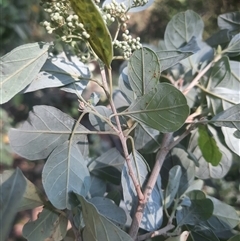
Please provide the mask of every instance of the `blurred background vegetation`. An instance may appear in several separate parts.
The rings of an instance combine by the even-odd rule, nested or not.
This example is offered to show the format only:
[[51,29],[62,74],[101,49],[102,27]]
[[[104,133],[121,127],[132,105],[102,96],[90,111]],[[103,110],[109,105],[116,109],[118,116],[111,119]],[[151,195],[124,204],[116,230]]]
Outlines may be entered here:
[[[31,162],[11,153],[8,143],[7,133],[10,127],[14,127],[27,118],[28,113],[34,105],[46,104],[54,106],[75,117],[77,116],[78,103],[72,95],[57,89],[47,89],[23,95],[19,94],[10,101],[0,107],[0,129],[1,133],[0,146],[1,157],[0,164],[0,172],[6,169],[20,167],[27,178],[41,188],[41,173],[44,161]],[[144,11],[132,15],[128,25],[131,35],[141,37],[141,42],[144,43],[156,44],[159,40],[163,38],[166,25],[175,14],[191,9],[198,13],[203,18],[205,25],[205,31],[202,38],[206,39],[214,33],[218,31],[217,22],[217,18],[219,14],[240,10],[240,0],[156,0],[154,6]],[[41,7],[38,0],[2,0],[0,4],[0,56],[4,55],[19,45],[40,41],[50,41],[54,40],[54,36],[49,35],[39,23],[49,18]],[[240,212],[240,162],[235,162],[230,171],[225,178],[221,180],[207,181],[205,186],[206,192],[233,206]],[[19,213],[17,217],[8,241],[25,240],[21,236],[21,231],[22,227],[29,219],[35,216],[35,212],[30,211]],[[112,64],[117,76],[121,62]],[[239,224],[238,230],[240,230]]]

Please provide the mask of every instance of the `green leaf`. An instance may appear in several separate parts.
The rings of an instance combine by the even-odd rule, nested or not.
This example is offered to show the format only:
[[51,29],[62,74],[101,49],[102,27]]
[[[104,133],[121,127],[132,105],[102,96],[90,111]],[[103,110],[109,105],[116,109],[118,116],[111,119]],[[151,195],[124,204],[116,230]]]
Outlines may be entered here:
[[218,178],[216,179],[222,178],[227,174],[232,164],[233,156],[232,152],[224,145],[223,145],[218,136],[218,133],[213,127],[209,126],[208,127],[210,131],[214,137],[220,150],[221,150],[222,156],[221,160],[218,166],[214,166],[210,163],[206,162],[199,147],[198,142],[199,134],[197,130],[193,131],[191,137],[189,141],[189,145],[188,149],[192,154],[197,159],[199,164],[196,168],[196,177],[200,178],[201,179]]
[[[23,123],[18,129],[11,129],[9,133],[10,144],[12,148],[17,154],[30,160],[34,160],[45,159],[57,146],[62,144],[69,139],[75,122],[70,116],[51,106],[46,106],[42,105],[33,107],[33,111],[29,113],[28,120]],[[75,133],[74,140],[77,141],[83,155],[86,156],[88,153],[88,142],[86,132],[87,134],[87,129],[80,124]],[[84,134],[80,134],[83,130]]]
[[157,56],[154,51],[148,48],[144,48],[134,51],[128,63],[128,78],[132,89],[138,97],[142,96],[148,93],[153,90],[159,81],[160,75],[161,75],[160,64]]
[[229,241],[239,241],[240,237],[240,234],[238,234],[228,240]]
[[83,231],[83,238],[84,240],[99,241],[101,240],[108,241],[112,240],[117,241],[133,241],[131,237],[125,232],[123,231],[115,225],[110,221],[100,214],[94,206],[94,205],[87,201],[84,197],[80,196],[78,196],[78,198],[81,203],[84,221],[85,223],[85,227]]
[[26,180],[22,173],[20,169],[17,168],[14,172],[12,171],[5,171],[1,174],[0,175],[0,221],[1,225],[0,226],[1,240],[5,240],[6,239],[11,227],[12,223],[17,212],[18,203],[21,199],[24,194],[27,185]]
[[36,208],[36,207],[41,206],[44,204],[44,196],[38,188],[31,182],[26,178],[25,178],[27,183],[26,188],[26,189],[21,200],[18,204],[17,210],[20,211]]
[[60,145],[55,149],[53,151],[48,158],[43,170],[42,177],[43,186],[48,198],[55,207],[59,209],[64,209],[66,208],[71,209],[71,200],[69,196],[72,192],[86,196],[89,191],[91,185],[91,181],[89,172],[83,157],[77,145],[75,144],[70,144],[68,141],[61,145]]
[[32,44],[27,44],[16,48],[9,53],[0,58],[0,73],[1,77],[0,82],[0,88],[1,96],[0,105],[10,100],[14,96],[22,90],[29,84],[30,84],[37,75],[43,65],[47,59],[48,55],[49,44],[39,43],[34,43]]
[[193,225],[197,224],[201,221],[209,219],[212,215],[213,211],[213,204],[211,200],[205,196],[204,192],[195,190],[193,191],[188,193],[187,195],[189,196],[190,201],[189,205],[188,203],[182,203],[181,208],[178,208],[176,215],[176,219],[178,224],[178,226],[180,226],[184,224],[188,224]]
[[29,241],[36,241],[51,240],[58,241],[62,240],[65,236],[67,232],[67,227],[68,221],[66,217],[61,214],[55,212],[46,208],[44,208],[42,212],[39,215],[37,220],[32,222],[29,222],[23,226],[23,236]]
[[229,53],[227,54],[231,54],[231,56],[236,56],[240,54],[240,33],[239,33],[235,35],[230,42],[227,48],[223,50],[225,51],[223,52]]
[[[89,120],[93,127],[98,130],[101,131],[113,131],[113,130],[109,125],[108,123],[103,120],[99,117],[93,114],[94,113],[89,113]],[[96,106],[95,109],[98,113],[107,118],[112,114],[112,111],[108,108],[104,106]]]
[[213,124],[216,126],[223,126],[231,128],[236,128],[234,129],[240,130],[240,104],[233,106],[226,110],[222,112],[221,112],[212,118],[212,119],[210,120],[215,122]]
[[210,134],[208,129],[207,127],[202,125],[198,127],[199,135],[198,141],[199,147],[205,160],[210,163],[214,166],[216,166],[220,163],[222,156],[222,154],[219,149],[215,140],[211,134]]
[[91,76],[89,69],[86,65],[79,61],[78,57],[72,57],[71,59],[72,61],[67,60],[65,57],[57,56],[53,56],[55,57],[48,58],[41,70],[30,84],[24,91],[24,93],[35,91],[41,89],[57,87],[61,87],[77,81],[81,81],[82,90],[86,88],[88,82]]
[[235,209],[229,205],[220,201],[217,199],[212,197],[208,197],[212,202],[214,206],[213,215],[209,219],[205,221],[200,223],[201,225],[209,227],[211,230],[221,232],[227,230],[231,230],[239,224],[240,220],[238,215]]
[[101,14],[97,8],[93,0],[70,0],[72,8],[79,18],[90,37],[88,40],[91,46],[91,47],[96,54],[103,62],[109,68],[113,57],[113,53],[112,40],[110,34],[106,25],[104,22]]
[[220,29],[227,29],[232,31],[237,30],[239,30],[240,24],[240,12],[235,11],[237,12],[232,12],[219,15],[218,18],[218,25]]
[[192,10],[188,10],[185,12],[181,12],[174,16],[168,24],[165,32],[164,39],[166,47],[169,50],[174,50],[179,48],[184,44],[188,43],[192,38],[193,37],[200,38],[201,40],[204,26],[204,24],[200,16],[193,11]]
[[[143,217],[142,221],[140,225],[141,228],[148,231],[152,231],[157,229],[161,226],[163,219],[162,195],[161,192],[161,183],[160,176],[158,176],[157,182],[153,189],[151,194],[148,198],[148,203],[147,203],[143,213]],[[134,216],[138,203],[138,199],[136,191],[133,183],[131,178],[129,174],[129,170],[125,161],[122,173],[122,177],[121,179],[123,190],[124,190],[123,195],[124,201],[127,209],[130,214],[130,216]],[[149,172],[147,167],[146,162],[142,156],[135,149],[135,160],[132,154],[130,156],[131,160],[131,164],[134,176],[136,177],[143,191],[145,187]]]
[[177,89],[173,86],[169,84],[165,83],[161,83],[156,86],[154,90],[135,100],[131,105],[128,110],[127,115],[129,115],[136,120],[142,123],[163,133],[168,132],[172,132],[178,130],[184,123],[189,113],[189,109],[185,96]]
[[170,169],[169,176],[169,178],[167,187],[165,191],[165,195],[164,202],[165,208],[169,208],[173,201],[177,193],[179,187],[180,181],[182,175],[182,171],[180,166],[178,165],[175,166]]
[[126,224],[127,218],[125,211],[121,208],[116,205],[113,201],[107,198],[103,197],[95,197],[89,200],[89,202],[93,204],[100,214],[112,222],[117,224],[124,225]]

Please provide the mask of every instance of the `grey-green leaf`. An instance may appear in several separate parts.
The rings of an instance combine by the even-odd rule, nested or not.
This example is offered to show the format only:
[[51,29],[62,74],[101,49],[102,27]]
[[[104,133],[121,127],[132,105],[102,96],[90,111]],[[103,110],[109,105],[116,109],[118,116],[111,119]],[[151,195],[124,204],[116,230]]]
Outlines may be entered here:
[[78,196],[79,201],[80,200],[82,208],[83,216],[85,224],[85,227],[83,231],[83,239],[85,240],[98,241],[102,240],[107,241],[133,241],[131,237],[125,232],[123,231],[115,225],[110,221],[100,214],[94,206],[94,205],[87,201],[84,197],[80,196]]
[[22,173],[21,170],[17,168],[14,172],[12,171],[5,171],[1,174],[0,175],[0,221],[1,225],[0,226],[1,240],[5,240],[6,239],[11,227],[12,223],[17,212],[18,203],[21,199],[25,191],[27,183],[25,178]]
[[195,165],[193,160],[189,153],[184,148],[180,147],[174,147],[171,151],[171,156],[165,160],[161,174],[162,177],[164,182],[166,182],[166,186],[169,179],[169,175],[168,175],[171,169],[174,165],[178,165],[182,167],[181,168],[182,173],[181,178],[179,182],[179,186],[177,194],[179,198],[181,196],[183,195],[192,183],[195,177]]
[[95,197],[99,196],[101,197],[102,195],[103,197],[106,192],[107,187],[106,182],[99,178],[93,175],[91,175],[91,184],[90,189],[89,191],[92,198]]
[[141,150],[142,153],[151,153],[157,150],[160,146],[161,141],[160,143],[159,137],[160,133],[155,129],[153,129],[143,124],[139,123],[135,129],[134,136],[134,143],[135,147],[137,150]]
[[115,148],[111,148],[96,159],[90,163],[90,164],[88,167],[90,172],[92,172],[94,170],[100,169],[105,167],[107,166],[111,166],[115,168],[121,172],[124,164],[125,162],[125,160],[118,150]]
[[[90,113],[89,116],[89,120],[93,127],[96,129],[100,131],[106,131],[113,130],[109,124],[108,123],[92,113]],[[106,118],[110,118],[109,117],[112,113],[112,111],[108,108],[104,106],[96,106],[95,109],[99,114]]]
[[121,208],[116,205],[113,201],[107,198],[103,197],[95,197],[89,200],[89,202],[93,204],[100,214],[114,223],[122,225],[125,225],[127,218],[125,211]]
[[212,202],[214,206],[213,215],[207,220],[201,223],[201,224],[210,228],[214,231],[221,231],[230,230],[237,226],[239,224],[240,220],[240,219],[235,209],[229,205],[220,201],[217,199],[212,197],[208,197]]
[[43,170],[42,176],[42,180],[44,188],[48,198],[55,207],[59,209],[64,209],[66,208],[71,209],[71,200],[69,196],[73,192],[81,195],[86,196],[90,188],[91,184],[91,180],[89,172],[83,157],[76,144],[72,144],[68,141],[63,144],[58,146],[49,156]]
[[211,121],[214,121],[214,125],[217,126],[223,126],[231,128],[236,128],[234,129],[240,130],[240,104],[237,104],[222,112],[221,112],[212,118]]
[[154,51],[148,48],[144,47],[143,48],[135,51],[134,52],[131,57],[128,63],[128,76],[129,82],[133,91],[136,93],[137,97],[142,96],[151,91],[154,89],[159,80],[161,72],[160,68],[160,64],[157,56]]
[[187,194],[189,196],[190,200],[190,204],[189,205],[182,203],[182,208],[177,210],[176,217],[176,218],[178,225],[188,224],[193,225],[195,225],[202,221],[206,220],[210,218],[213,212],[213,204],[211,200],[205,196],[204,192],[198,190],[194,190]]
[[156,51],[156,53],[159,59],[161,67],[161,71],[163,71],[170,68],[171,67],[175,65],[180,61],[192,55],[194,53],[190,52],[183,52],[176,50],[159,50],[161,51]]
[[221,87],[227,87],[229,84],[229,80],[231,75],[231,71],[228,57],[226,56],[222,56],[222,58],[215,63],[211,70],[210,83],[212,88],[216,86]]
[[66,217],[61,214],[55,212],[46,208],[44,208],[42,212],[39,214],[38,219],[32,222],[28,222],[23,228],[23,236],[29,241],[36,241],[51,240],[58,241],[62,240],[65,236],[67,232],[67,227],[68,221]]
[[232,31],[237,30],[239,30],[240,26],[240,12],[238,11],[239,12],[235,11],[237,12],[232,12],[219,15],[218,18],[218,25],[220,29],[227,29]]
[[238,234],[228,240],[229,241],[239,241],[240,237],[240,234]]
[[188,10],[185,12],[181,12],[174,16],[168,24],[165,32],[164,39],[166,47],[169,50],[175,50],[179,48],[184,44],[188,43],[191,39],[193,36],[201,39],[203,31],[204,25],[204,24],[200,16],[193,11],[192,10]]
[[138,121],[150,127],[165,133],[168,132],[172,132],[178,130],[184,123],[189,113],[189,108],[185,96],[178,89],[171,85],[166,83],[161,83],[156,85],[155,89],[133,101],[127,113],[133,118]]
[[190,228],[191,232],[191,234],[193,241],[220,241],[212,229],[205,226],[197,225],[193,226],[195,227],[189,226],[187,227]]
[[236,56],[240,54],[240,33],[239,33],[235,35],[230,42],[227,48],[223,50],[225,51],[224,52],[231,54],[231,56]]
[[86,87],[86,86],[91,75],[89,69],[86,65],[79,61],[77,57],[73,57],[71,62],[64,57],[56,56],[58,57],[52,57],[47,59],[41,70],[34,79],[31,83],[24,91],[24,93],[35,91],[40,89],[58,87],[64,86],[77,81],[81,81],[82,88]]
[[[45,159],[57,146],[62,144],[69,139],[73,127],[75,122],[70,116],[51,106],[35,106],[29,114],[28,120],[23,123],[18,129],[11,129],[9,133],[10,144],[14,151],[21,156],[31,160]],[[83,151],[88,144],[86,133],[87,129],[80,125],[76,130],[74,139],[78,142]],[[81,134],[81,131],[85,132],[85,134]]]
[[26,189],[20,202],[18,202],[18,205],[17,210],[20,211],[31,209],[35,208],[44,204],[44,196],[38,188],[31,182],[26,178],[25,178],[27,183],[26,188]]
[[[153,189],[151,194],[148,198],[148,202],[144,210],[143,217],[142,221],[140,225],[141,228],[148,231],[152,231],[157,229],[161,226],[163,219],[162,195],[161,192],[161,183],[160,176],[158,176],[157,182]],[[126,162],[122,172],[122,186],[124,190],[123,195],[127,210],[128,210],[131,216],[135,213],[138,203],[138,199],[136,191],[131,178],[129,175],[129,171]],[[146,181],[148,177],[149,171],[148,173],[148,168],[144,159],[135,149],[135,161],[132,153],[130,157],[131,159],[131,164],[133,171],[134,175],[143,189],[145,188]]]
[[34,43],[32,44],[27,44],[16,48],[9,53],[0,58],[0,72],[1,76],[0,83],[0,90],[1,94],[0,105],[10,100],[14,96],[22,90],[29,84],[30,84],[37,75],[43,65],[47,59],[48,55],[49,44],[39,43]]
[[182,171],[181,166],[177,165],[170,169],[169,176],[168,184],[166,189],[165,192],[164,204],[165,208],[169,208],[173,201],[177,193],[180,182],[181,177],[182,175]]

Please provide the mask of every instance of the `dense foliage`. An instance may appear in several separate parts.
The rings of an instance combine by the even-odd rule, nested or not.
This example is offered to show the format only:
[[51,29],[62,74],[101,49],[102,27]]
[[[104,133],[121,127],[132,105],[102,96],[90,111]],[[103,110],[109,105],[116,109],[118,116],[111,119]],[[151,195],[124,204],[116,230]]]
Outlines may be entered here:
[[[155,239],[173,241],[187,241],[218,240],[237,241],[240,237],[237,227],[240,221],[239,215],[233,207],[210,195],[204,189],[204,180],[220,180],[225,177],[234,163],[240,160],[240,80],[238,55],[240,55],[240,11],[223,14],[218,17],[218,31],[205,41],[202,39],[204,24],[200,16],[192,10],[178,13],[168,23],[163,39],[156,45],[141,44],[140,38],[131,36],[128,29],[129,12],[142,11],[152,4],[154,0],[112,1],[106,0],[101,7],[98,1],[86,0],[63,0],[59,1],[42,1],[42,7],[49,15],[49,20],[41,22],[49,33],[56,33],[56,42],[52,43],[41,42],[26,44],[16,48],[1,58],[1,104],[6,103],[19,93],[27,93],[49,88],[58,88],[73,95],[79,102],[78,111],[80,117],[76,120],[61,110],[49,105],[36,105],[29,113],[28,119],[15,129],[11,129],[8,135],[11,147],[15,153],[31,161],[45,160],[42,176],[44,193],[28,180],[18,168],[14,171],[5,171],[1,174],[0,199],[1,213],[0,217],[2,238],[6,238],[16,212],[43,206],[43,210],[35,221],[29,222],[23,227],[23,236],[28,240],[38,241],[49,240],[94,240],[103,241],[108,240],[125,241]],[[111,140],[112,146],[99,154],[91,148],[92,139],[106,136]],[[112,62],[124,60],[116,89],[113,84]],[[56,54],[55,45],[60,42],[65,48],[65,52]],[[95,63],[99,71],[99,75],[91,72],[89,62]],[[71,229],[67,231],[68,222],[71,222]],[[98,88],[92,88],[93,82]]]

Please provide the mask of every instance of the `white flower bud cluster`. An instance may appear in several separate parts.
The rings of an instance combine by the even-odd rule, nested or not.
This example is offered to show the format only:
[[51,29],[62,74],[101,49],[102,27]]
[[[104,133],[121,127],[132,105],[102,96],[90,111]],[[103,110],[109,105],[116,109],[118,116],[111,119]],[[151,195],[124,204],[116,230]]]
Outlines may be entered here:
[[113,46],[117,49],[120,49],[123,53],[124,60],[125,59],[129,59],[133,51],[137,49],[140,49],[142,46],[140,42],[140,37],[134,38],[130,35],[128,30],[124,30],[126,31],[122,34],[123,41],[116,40],[113,42]]
[[112,2],[107,4],[102,8],[103,18],[106,23],[111,23],[115,21],[115,19],[118,19],[118,21],[123,23],[127,21],[129,18],[129,16],[125,13],[127,13],[127,9],[124,3],[119,3],[114,0],[112,0]]
[[133,0],[133,7],[143,6],[148,3],[149,0]]
[[42,24],[46,29],[49,34],[53,33],[54,32],[61,37],[62,41],[69,42],[72,40],[72,36],[75,36],[84,40],[88,39],[90,36],[86,31],[84,28],[83,24],[78,20],[78,16],[74,14],[70,14],[72,11],[69,1],[64,0],[58,1],[60,2],[51,1],[44,3],[43,6],[44,10],[50,14],[50,22],[46,21],[45,20]]

